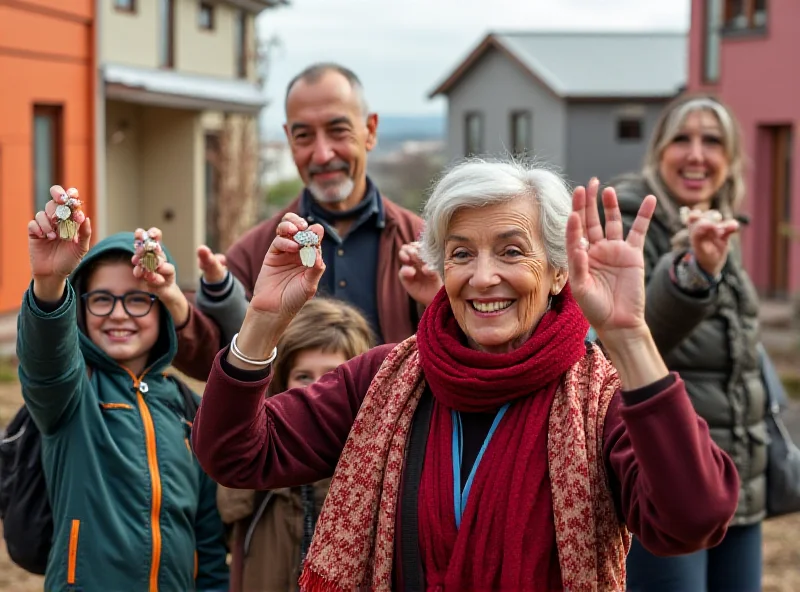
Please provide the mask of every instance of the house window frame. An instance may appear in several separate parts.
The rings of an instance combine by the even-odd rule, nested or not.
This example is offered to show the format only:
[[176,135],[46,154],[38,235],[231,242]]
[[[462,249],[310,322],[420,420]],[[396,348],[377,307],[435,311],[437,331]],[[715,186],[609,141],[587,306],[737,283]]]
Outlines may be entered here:
[[[531,111],[527,109],[521,109],[512,111],[509,118],[510,128],[510,146],[513,154],[524,154],[533,150],[532,141],[533,134],[532,129],[533,120]],[[522,149],[519,149],[519,139],[517,136],[518,127],[517,123],[519,118],[523,118],[527,119],[525,127],[526,142]]]
[[236,16],[236,20],[234,25],[236,29],[234,36],[235,50],[235,65],[237,78],[246,79],[248,75],[248,13],[241,9]]
[[[216,22],[215,5],[211,2],[200,0],[197,5],[197,25],[199,30],[208,32],[215,30]],[[206,25],[203,21],[203,17],[204,13],[208,15],[208,22]]]
[[[163,69],[175,69],[175,63],[175,0],[158,0],[159,4],[159,23],[162,27],[159,32],[159,47],[158,51],[159,67]],[[160,22],[163,16],[162,5],[167,2],[167,23]],[[162,50],[161,43],[166,43],[166,56],[162,56]],[[166,34],[166,40],[162,38]]]
[[[643,118],[629,115],[619,116],[616,122],[616,141],[620,143],[638,143],[642,141],[644,137],[644,125]],[[636,133],[633,135],[626,135],[625,130],[625,126],[628,124],[634,124],[636,127]]]
[[114,11],[126,14],[136,14],[138,11],[137,0],[129,0],[129,6],[122,6],[118,5],[118,0],[113,0]]
[[[769,0],[764,0],[764,8],[761,12],[756,10],[756,4],[757,0],[723,0],[722,11],[721,26],[723,33],[727,36],[732,36],[754,34],[763,34],[766,30],[769,17]],[[742,11],[735,14],[733,14],[735,6],[739,4],[742,6]],[[756,22],[758,18],[762,18],[763,22]],[[733,21],[740,19],[739,24]]]
[[704,30],[702,52],[702,79],[705,84],[715,84],[719,81],[720,71],[722,31],[724,12],[723,0],[705,0],[704,7]]
[[[64,108],[62,104],[37,104],[33,104],[31,124],[32,133],[31,142],[32,184],[32,203],[33,213],[44,209],[44,205],[50,200],[49,187],[63,180],[64,160]],[[50,157],[52,165],[52,170],[49,176],[51,178],[41,187],[37,187],[37,171],[41,171],[41,166],[37,161],[37,139],[36,126],[38,117],[47,117],[53,123],[50,132]]]
[[[484,149],[484,138],[485,132],[484,117],[482,111],[465,111],[463,120],[464,124],[464,155],[466,156],[483,154]],[[478,126],[477,150],[472,151],[470,130],[471,128],[470,123],[473,118],[477,118]]]

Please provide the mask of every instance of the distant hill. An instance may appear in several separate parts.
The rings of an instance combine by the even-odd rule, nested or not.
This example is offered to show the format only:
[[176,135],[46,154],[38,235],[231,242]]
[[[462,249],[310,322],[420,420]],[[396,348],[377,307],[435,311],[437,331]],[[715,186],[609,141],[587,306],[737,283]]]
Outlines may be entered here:
[[[402,115],[380,114],[379,127],[379,143],[382,149],[388,149],[407,140],[444,140],[446,135],[446,116],[437,114],[431,115]],[[280,126],[271,125],[265,130],[269,139],[283,139],[283,132]]]
[[445,117],[441,115],[380,115],[379,126],[379,134],[382,139],[423,140],[444,139],[446,124]]

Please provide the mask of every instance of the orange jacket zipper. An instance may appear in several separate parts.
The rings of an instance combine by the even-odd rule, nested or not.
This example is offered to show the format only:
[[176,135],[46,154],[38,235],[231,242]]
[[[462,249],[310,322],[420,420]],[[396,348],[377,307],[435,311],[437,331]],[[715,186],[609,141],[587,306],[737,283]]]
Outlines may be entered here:
[[74,585],[76,582],[76,576],[77,558],[80,524],[80,520],[76,519],[72,519],[71,526],[68,551],[67,582],[68,585]]
[[149,588],[149,592],[157,592],[161,547],[160,513],[162,500],[162,490],[160,474],[158,464],[155,429],[153,419],[141,390],[142,380],[147,373],[147,369],[138,379],[133,373],[126,369],[133,380],[134,386],[137,390],[137,400],[146,438],[147,457],[152,487],[151,512],[152,551]]

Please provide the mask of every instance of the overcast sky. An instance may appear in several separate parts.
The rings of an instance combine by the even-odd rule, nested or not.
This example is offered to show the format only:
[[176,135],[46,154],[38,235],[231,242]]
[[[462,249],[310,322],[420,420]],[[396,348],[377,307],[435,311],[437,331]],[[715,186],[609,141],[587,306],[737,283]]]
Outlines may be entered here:
[[443,99],[428,100],[427,95],[489,31],[528,30],[688,30],[690,0],[647,1],[643,0],[291,0],[291,6],[264,11],[257,22],[261,39],[277,36],[281,44],[273,51],[267,91],[272,104],[266,112],[268,127],[273,129],[283,121],[283,92],[290,78],[310,63],[323,60],[337,61],[353,69],[364,83],[371,109],[383,114],[409,114],[442,113],[445,107]]

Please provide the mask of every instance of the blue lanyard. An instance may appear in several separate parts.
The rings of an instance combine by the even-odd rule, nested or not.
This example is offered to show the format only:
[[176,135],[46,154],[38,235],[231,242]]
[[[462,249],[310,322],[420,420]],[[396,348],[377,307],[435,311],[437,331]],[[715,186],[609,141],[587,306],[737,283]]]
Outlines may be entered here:
[[494,420],[472,467],[466,483],[462,491],[461,484],[461,473],[463,442],[463,428],[460,413],[456,411],[451,411],[453,429],[452,446],[454,489],[455,512],[456,526],[460,528],[463,513],[466,506],[472,484],[478,467],[491,439],[499,424],[511,404],[507,402],[498,412]]

